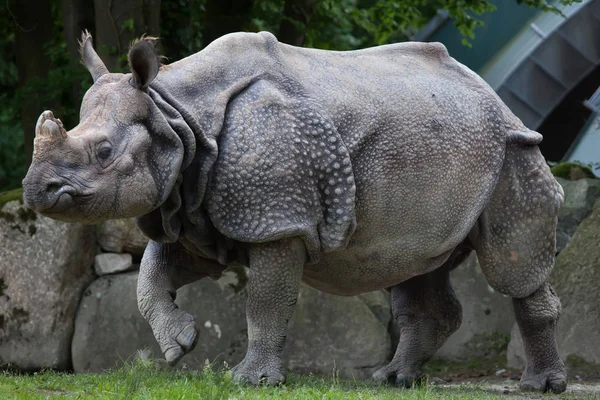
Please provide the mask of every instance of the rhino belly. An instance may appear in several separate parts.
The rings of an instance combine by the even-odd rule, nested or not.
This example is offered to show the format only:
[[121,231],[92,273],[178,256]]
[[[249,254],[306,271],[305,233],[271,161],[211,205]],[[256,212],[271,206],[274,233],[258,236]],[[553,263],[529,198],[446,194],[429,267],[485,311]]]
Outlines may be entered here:
[[389,134],[372,141],[372,145],[353,155],[353,165],[356,183],[356,211],[357,227],[346,248],[334,252],[322,254],[319,263],[305,266],[304,281],[317,289],[336,294],[351,295],[390,287],[415,276],[429,272],[441,266],[469,233],[491,197],[501,169],[504,155],[504,145],[490,141],[473,141],[468,145],[453,142],[453,139],[464,142],[464,137],[445,138],[439,141],[413,143],[412,148],[407,150],[407,140],[390,140]]
[[[351,240],[347,248],[322,255],[319,263],[306,265],[304,269],[303,281],[312,287],[327,293],[345,296],[350,296],[382,289],[388,288],[414,277],[434,270],[442,265],[451,254],[453,249],[444,251],[440,250],[438,255],[430,256],[419,256],[414,254],[414,249],[410,249],[402,245],[404,239],[401,235],[395,236],[371,234],[369,239],[364,241],[355,239]],[[435,248],[437,244],[431,243],[431,249]],[[363,236],[361,232],[356,232],[359,236]]]

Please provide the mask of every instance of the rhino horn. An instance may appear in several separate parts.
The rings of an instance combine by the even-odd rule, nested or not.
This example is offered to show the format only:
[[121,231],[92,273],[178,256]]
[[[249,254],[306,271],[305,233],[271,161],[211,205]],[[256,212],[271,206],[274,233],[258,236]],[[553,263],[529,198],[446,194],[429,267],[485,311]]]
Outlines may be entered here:
[[67,135],[66,131],[60,119],[54,117],[53,113],[50,111],[44,111],[40,116],[36,124],[34,147],[34,152],[33,156],[35,157],[45,152],[45,149],[61,140],[65,139]]
[[92,44],[92,37],[88,30],[84,30],[81,37],[80,41],[79,41],[81,58],[83,63],[91,74],[94,82],[96,82],[101,76],[109,73],[107,68],[101,59],[95,51]]

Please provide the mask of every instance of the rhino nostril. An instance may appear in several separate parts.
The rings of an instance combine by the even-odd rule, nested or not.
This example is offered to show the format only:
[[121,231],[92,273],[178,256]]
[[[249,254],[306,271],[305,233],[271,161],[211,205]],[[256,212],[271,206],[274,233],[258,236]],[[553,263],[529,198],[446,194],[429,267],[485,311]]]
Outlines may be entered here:
[[46,193],[50,193],[54,194],[62,188],[62,183],[55,181],[48,183],[46,189]]

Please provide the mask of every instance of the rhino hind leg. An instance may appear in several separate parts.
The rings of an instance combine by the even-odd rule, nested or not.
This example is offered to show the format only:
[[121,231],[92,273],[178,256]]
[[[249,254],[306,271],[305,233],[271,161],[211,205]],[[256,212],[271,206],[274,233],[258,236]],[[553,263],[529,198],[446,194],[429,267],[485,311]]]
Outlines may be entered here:
[[392,292],[392,310],[394,318],[400,329],[400,339],[394,357],[388,365],[380,369],[372,376],[375,381],[391,383],[403,387],[410,387],[421,382],[423,377],[421,368],[460,326],[462,321],[462,308],[451,286],[449,272],[469,254],[471,250],[457,249],[443,266],[429,273],[412,278],[393,287]]
[[526,298],[513,298],[513,305],[517,322],[522,335],[527,359],[527,365],[520,383],[520,388],[525,391],[535,391],[542,392],[551,391],[555,393],[565,392],[567,384],[565,367],[558,354],[555,331],[561,307],[559,299],[550,284],[546,283],[535,292]]
[[482,270],[491,287],[505,295],[512,297],[516,319],[522,335],[527,359],[527,365],[520,384],[522,390],[560,393],[566,390],[566,369],[558,354],[556,339],[556,327],[561,308],[560,301],[547,281],[554,264],[555,256],[555,237],[558,212],[563,200],[562,189],[551,174],[537,146],[527,146],[509,145],[501,175],[491,200],[480,218],[471,240],[475,247]]

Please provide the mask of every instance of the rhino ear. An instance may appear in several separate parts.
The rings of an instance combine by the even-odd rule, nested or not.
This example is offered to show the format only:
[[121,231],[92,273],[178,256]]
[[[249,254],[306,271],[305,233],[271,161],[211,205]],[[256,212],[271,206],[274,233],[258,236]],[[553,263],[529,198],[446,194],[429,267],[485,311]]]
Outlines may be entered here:
[[160,66],[159,56],[156,49],[155,44],[156,38],[152,37],[143,37],[132,44],[128,56],[134,86],[143,91],[147,91],[149,84],[154,80],[158,73]]
[[91,74],[94,82],[96,82],[99,77],[105,74],[108,74],[109,72],[103,62],[95,51],[92,44],[92,37],[88,30],[84,30],[81,37],[79,41],[81,58],[83,63]]

